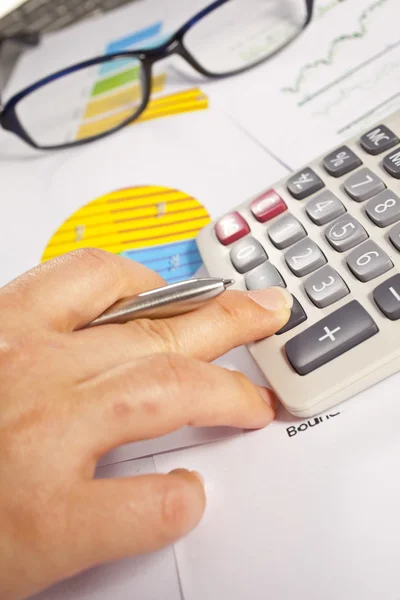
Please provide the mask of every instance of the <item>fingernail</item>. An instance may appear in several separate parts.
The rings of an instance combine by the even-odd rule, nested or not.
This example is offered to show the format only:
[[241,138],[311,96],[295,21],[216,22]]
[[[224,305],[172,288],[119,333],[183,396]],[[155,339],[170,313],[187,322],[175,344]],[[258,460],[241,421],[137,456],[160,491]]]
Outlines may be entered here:
[[293,305],[293,297],[286,289],[278,287],[273,287],[254,291],[248,293],[248,297],[267,310],[278,311],[286,308],[291,309]]
[[261,396],[268,406],[274,410],[276,409],[276,404],[275,400],[274,395],[270,390],[264,387],[259,386],[258,389]]
[[174,474],[179,475],[185,477],[189,477],[193,476],[197,478],[204,488],[205,484],[204,479],[201,474],[196,471],[190,471],[186,469],[180,468],[179,469],[175,469],[170,472],[170,474]]

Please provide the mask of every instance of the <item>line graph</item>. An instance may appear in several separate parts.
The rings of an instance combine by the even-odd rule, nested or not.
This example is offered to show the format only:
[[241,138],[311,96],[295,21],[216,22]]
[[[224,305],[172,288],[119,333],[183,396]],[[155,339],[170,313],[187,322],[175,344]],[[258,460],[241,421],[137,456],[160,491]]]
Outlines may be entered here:
[[331,43],[330,47],[325,57],[319,58],[314,61],[307,63],[301,67],[295,80],[295,83],[291,86],[282,88],[281,92],[285,94],[296,94],[300,92],[308,74],[312,71],[332,65],[336,57],[337,52],[340,47],[346,43],[362,39],[367,35],[368,29],[368,24],[370,17],[374,14],[376,10],[380,8],[391,0],[376,0],[365,9],[360,15],[358,19],[358,28],[348,34],[342,34],[334,38]]

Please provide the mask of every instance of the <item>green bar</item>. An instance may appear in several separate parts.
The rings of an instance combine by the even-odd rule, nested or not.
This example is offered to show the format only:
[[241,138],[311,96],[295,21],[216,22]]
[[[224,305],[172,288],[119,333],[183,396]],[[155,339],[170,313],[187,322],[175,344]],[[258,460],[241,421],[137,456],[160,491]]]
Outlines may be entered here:
[[92,90],[91,96],[96,96],[103,93],[107,92],[126,84],[136,81],[140,79],[140,72],[141,68],[138,64],[137,66],[121,72],[117,74],[101,80],[97,82],[94,86]]

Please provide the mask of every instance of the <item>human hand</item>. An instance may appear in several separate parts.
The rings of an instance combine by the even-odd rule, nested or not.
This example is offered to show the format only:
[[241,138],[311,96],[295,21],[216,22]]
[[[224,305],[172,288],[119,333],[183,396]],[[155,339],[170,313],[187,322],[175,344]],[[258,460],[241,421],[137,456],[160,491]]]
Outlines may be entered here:
[[0,597],[4,600],[18,600],[99,563],[159,549],[189,532],[200,520],[205,507],[205,491],[197,474],[182,470],[165,475],[150,475],[110,480],[93,479],[98,458],[119,445],[165,434],[183,426],[229,426],[252,429],[265,427],[274,417],[273,393],[252,384],[244,375],[207,364],[232,348],[273,334],[289,320],[288,293],[274,289],[250,294],[231,290],[194,312],[164,320],[139,320],[122,325],[110,325],[81,329],[120,298],[163,285],[161,277],[139,264],[105,252],[92,249],[74,252],[37,267],[0,290],[0,464]]

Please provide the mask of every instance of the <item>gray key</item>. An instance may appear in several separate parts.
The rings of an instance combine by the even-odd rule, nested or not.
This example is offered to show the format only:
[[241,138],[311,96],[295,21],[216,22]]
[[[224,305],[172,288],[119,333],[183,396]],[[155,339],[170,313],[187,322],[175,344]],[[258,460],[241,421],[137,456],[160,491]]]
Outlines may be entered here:
[[358,202],[362,202],[384,190],[386,186],[380,178],[368,168],[365,167],[348,177],[344,183],[345,190],[351,198]]
[[285,258],[288,265],[291,270],[296,276],[301,277],[309,274],[320,267],[324,265],[327,261],[320,249],[313,241],[307,238],[292,246],[285,254]]
[[340,275],[330,265],[326,265],[310,276],[304,283],[306,293],[314,304],[319,308],[324,308],[338,301],[349,294],[349,289]]
[[389,149],[398,143],[399,141],[396,135],[388,128],[384,125],[379,125],[361,137],[360,142],[363,149],[370,154],[377,155]]
[[391,229],[389,234],[389,238],[394,247],[400,252],[400,224],[397,224]]
[[385,157],[383,161],[383,165],[387,172],[396,179],[400,179],[400,149],[397,149]]
[[378,333],[378,327],[368,313],[357,300],[353,300],[299,334],[286,343],[285,349],[288,360],[296,371],[301,375],[306,375],[336,358]]
[[355,246],[368,239],[368,234],[362,225],[354,217],[349,214],[346,214],[339,218],[325,230],[325,236],[333,248],[339,252],[343,252],[355,247]]
[[283,249],[306,237],[307,233],[301,223],[293,216],[288,214],[280,218],[272,225],[268,228],[268,235],[272,243],[279,249]]
[[233,265],[238,272],[242,274],[253,269],[267,260],[268,257],[264,249],[259,242],[255,238],[248,236],[237,242],[232,247],[230,253],[231,260]]
[[324,183],[316,173],[311,168],[306,168],[304,169],[288,179],[287,186],[288,190],[293,197],[300,200],[318,191],[324,187]]
[[307,320],[307,316],[303,308],[295,297],[293,295],[293,305],[291,310],[291,314],[289,320],[284,327],[279,330],[275,335],[281,335],[291,330]]
[[366,206],[366,212],[368,216],[374,223],[380,227],[386,227],[395,223],[400,220],[400,198],[390,190],[386,189],[368,202]]
[[397,274],[378,286],[373,292],[373,296],[376,303],[385,316],[392,320],[396,320],[400,319],[400,274]]
[[376,243],[371,240],[368,240],[352,251],[347,257],[347,263],[349,268],[352,272],[360,281],[365,282],[369,281],[379,276],[393,268],[393,264],[389,257]]
[[340,177],[348,173],[361,165],[363,163],[356,154],[346,146],[342,146],[327,156],[323,160],[324,167],[329,174],[335,177]]
[[328,223],[345,213],[346,209],[342,202],[329,190],[325,190],[315,197],[309,200],[306,206],[306,211],[309,218],[317,225],[323,225]]
[[248,290],[254,290],[263,289],[269,287],[281,287],[285,288],[286,284],[278,270],[269,262],[265,262],[245,275],[245,283]]

